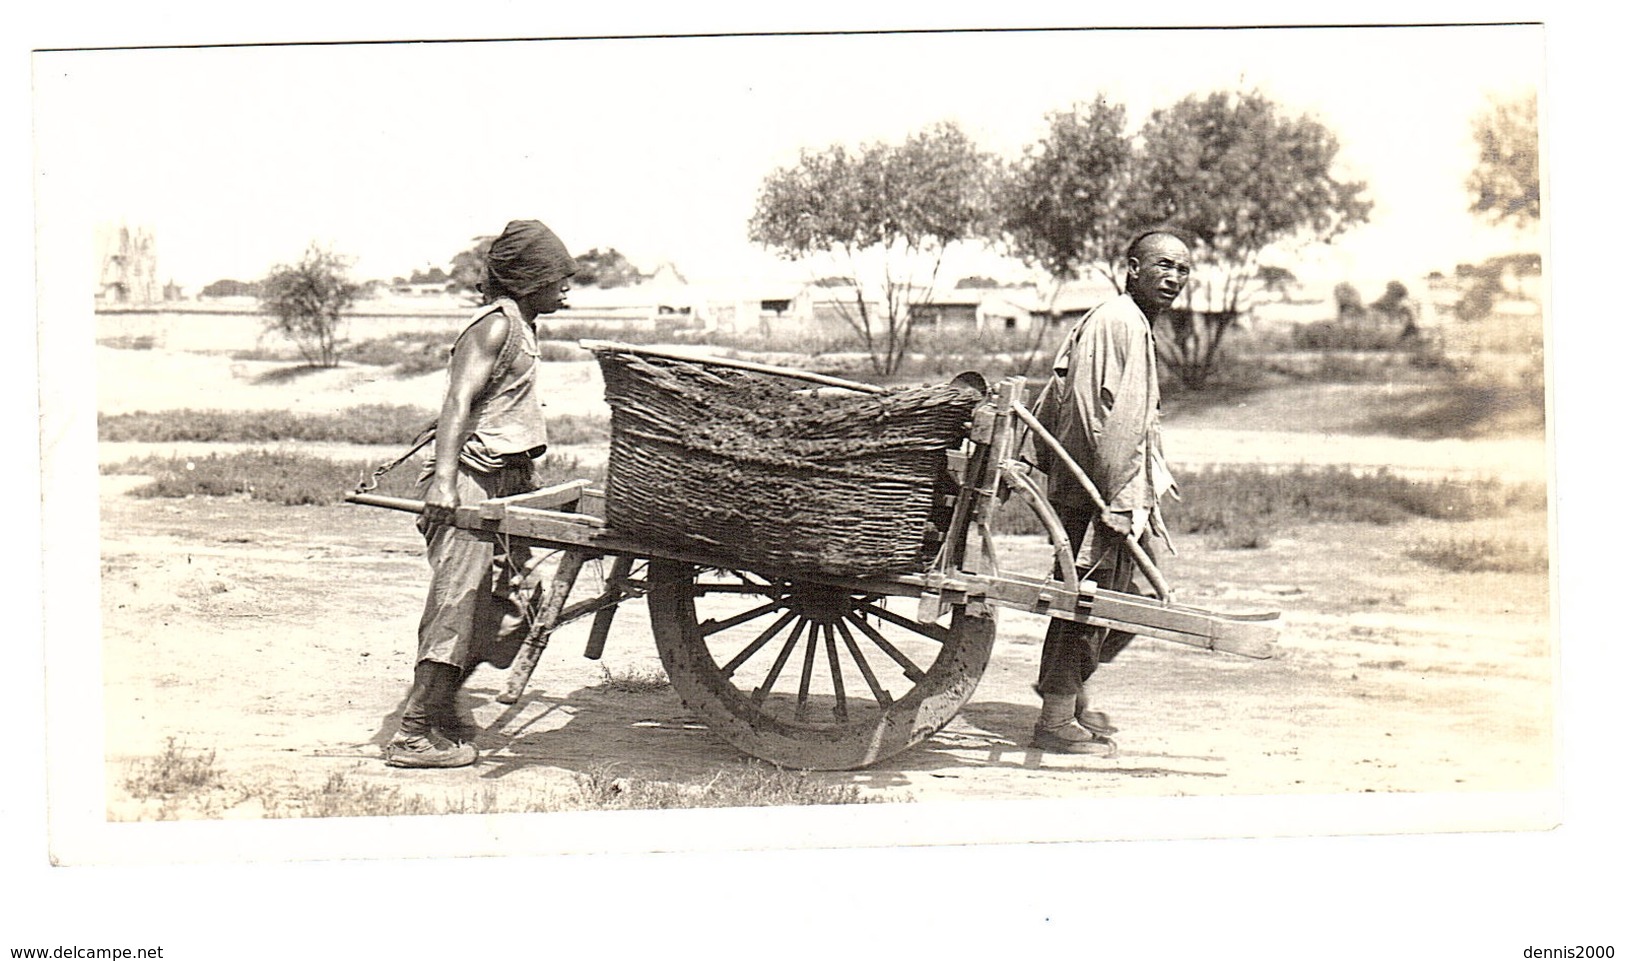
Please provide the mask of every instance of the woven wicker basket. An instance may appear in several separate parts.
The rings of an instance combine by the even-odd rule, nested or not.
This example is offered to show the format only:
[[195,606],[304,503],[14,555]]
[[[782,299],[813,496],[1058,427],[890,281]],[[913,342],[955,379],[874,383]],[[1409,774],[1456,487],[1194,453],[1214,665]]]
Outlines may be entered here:
[[946,482],[946,450],[959,446],[980,393],[954,385],[909,388],[872,395],[821,396],[780,378],[690,361],[651,356],[627,349],[596,349],[612,414],[612,437],[606,495],[606,522],[642,541],[698,551],[751,571],[865,576],[919,571],[929,559],[928,535]]

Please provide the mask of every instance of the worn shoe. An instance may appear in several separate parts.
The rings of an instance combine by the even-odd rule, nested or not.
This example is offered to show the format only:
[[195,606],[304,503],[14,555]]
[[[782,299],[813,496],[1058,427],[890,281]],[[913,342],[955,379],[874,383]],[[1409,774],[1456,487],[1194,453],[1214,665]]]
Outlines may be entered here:
[[451,742],[433,735],[415,735],[397,734],[384,748],[384,759],[387,766],[406,768],[452,768],[472,765],[479,754],[472,744]]
[[432,718],[434,731],[453,743],[460,745],[472,745],[482,730],[469,716],[455,713],[450,715],[439,715]]
[[1090,710],[1080,704],[1075,717],[1078,723],[1085,728],[1098,736],[1105,737],[1116,733],[1120,730],[1112,722],[1105,712]]
[[1035,726],[1031,744],[1033,748],[1046,752],[1111,757],[1117,755],[1117,746],[1111,739],[1096,734],[1074,720],[1057,727]]

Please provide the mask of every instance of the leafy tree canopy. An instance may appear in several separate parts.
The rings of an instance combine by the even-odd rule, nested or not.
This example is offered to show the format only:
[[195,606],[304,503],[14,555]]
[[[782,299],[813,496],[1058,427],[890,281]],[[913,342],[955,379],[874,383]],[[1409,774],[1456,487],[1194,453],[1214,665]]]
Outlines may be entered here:
[[1249,283],[1256,278],[1259,253],[1274,244],[1327,240],[1367,219],[1372,203],[1362,198],[1365,183],[1339,179],[1333,171],[1339,144],[1331,132],[1314,118],[1284,116],[1273,101],[1257,91],[1188,96],[1170,107],[1153,111],[1141,132],[1141,161],[1133,179],[1134,219],[1144,225],[1173,224],[1199,243],[1198,257],[1215,270],[1220,281],[1209,288],[1210,307],[1231,313],[1243,309]]
[[992,189],[997,167],[993,157],[979,149],[956,124],[945,121],[910,135],[901,144],[871,143],[852,151],[839,143],[820,150],[804,150],[795,164],[771,172],[762,182],[748,232],[751,240],[792,261],[827,255],[847,274],[846,282],[859,291],[855,304],[842,315],[868,346],[872,364],[882,375],[894,372],[907,353],[913,322],[910,306],[929,297],[946,248],[953,244],[986,236],[992,220]]
[[1534,93],[1530,92],[1520,97],[1493,101],[1473,119],[1473,133],[1479,148],[1479,160],[1468,177],[1467,186],[1474,199],[1469,209],[1494,223],[1508,221],[1519,227],[1529,227],[1540,219],[1540,188],[1538,106]]
[[495,235],[486,235],[473,238],[471,247],[460,252],[453,257],[451,264],[450,278],[456,282],[462,289],[477,292],[484,278],[486,263],[490,248],[495,239]]
[[252,282],[245,282],[233,279],[219,279],[205,286],[200,292],[200,296],[213,297],[256,296],[259,290],[259,284]]
[[634,285],[646,279],[649,275],[642,273],[621,253],[612,247],[602,249],[594,248],[583,254],[575,255],[579,270],[571,279],[572,285],[608,288]]
[[1010,171],[998,201],[1004,230],[1014,254],[1060,281],[1076,279],[1092,268],[1116,285],[1115,265],[1128,231],[1125,223],[1128,180],[1134,158],[1131,141],[1126,134],[1126,109],[1099,96],[1093,102],[1050,113],[1046,137],[1028,148]]

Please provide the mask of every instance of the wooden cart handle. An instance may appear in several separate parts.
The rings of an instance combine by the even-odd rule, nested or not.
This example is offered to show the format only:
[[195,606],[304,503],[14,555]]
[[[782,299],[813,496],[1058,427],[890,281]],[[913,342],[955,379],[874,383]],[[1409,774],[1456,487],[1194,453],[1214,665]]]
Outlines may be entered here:
[[[1041,439],[1050,446],[1057,457],[1066,465],[1085,491],[1089,494],[1098,511],[1104,514],[1108,509],[1102,495],[1081,467],[1065,450],[1060,443],[1038,420],[1036,416],[1023,405],[1017,404],[1014,410],[1020,420]],[[1124,537],[1131,556],[1149,579],[1160,600],[1167,601],[1171,598],[1171,589],[1152,560],[1135,537]]]
[[419,500],[357,492],[353,492],[345,495],[344,499],[348,502],[418,514],[422,514],[425,508],[425,502]]

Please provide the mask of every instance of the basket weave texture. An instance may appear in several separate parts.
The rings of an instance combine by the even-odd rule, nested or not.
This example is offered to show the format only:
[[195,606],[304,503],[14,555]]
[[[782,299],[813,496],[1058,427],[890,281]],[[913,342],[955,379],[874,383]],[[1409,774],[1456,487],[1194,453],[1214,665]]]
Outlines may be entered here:
[[867,576],[919,571],[929,559],[927,536],[947,474],[945,452],[960,445],[980,393],[957,385],[905,388],[874,395],[821,395],[781,378],[693,361],[655,357],[622,350],[598,349],[613,426],[605,504],[607,525],[647,542],[700,552],[752,571]]

